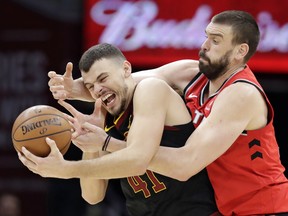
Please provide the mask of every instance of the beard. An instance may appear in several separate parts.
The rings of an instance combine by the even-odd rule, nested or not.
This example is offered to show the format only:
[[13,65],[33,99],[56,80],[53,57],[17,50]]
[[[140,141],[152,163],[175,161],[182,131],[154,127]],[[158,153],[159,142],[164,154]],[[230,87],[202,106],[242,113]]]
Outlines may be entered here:
[[230,55],[232,52],[232,50],[228,51],[227,50],[226,54],[221,57],[217,62],[213,62],[213,64],[211,61],[206,55],[204,51],[200,51],[199,54],[199,56],[203,59],[207,61],[206,65],[203,61],[199,60],[199,71],[205,75],[209,80],[214,80],[216,79],[225,73],[227,68],[229,64],[229,59]]
[[110,114],[114,116],[118,116],[127,109],[127,108],[129,104],[127,101],[127,97],[128,87],[126,84],[124,84],[122,94],[121,92],[122,98],[122,100],[121,100],[119,108],[110,112]]

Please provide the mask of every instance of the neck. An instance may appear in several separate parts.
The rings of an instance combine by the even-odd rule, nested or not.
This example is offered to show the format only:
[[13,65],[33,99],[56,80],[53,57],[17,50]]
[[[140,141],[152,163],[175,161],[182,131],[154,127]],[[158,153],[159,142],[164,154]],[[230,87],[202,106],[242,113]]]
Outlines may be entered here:
[[209,90],[208,97],[216,92],[229,77],[238,72],[243,70],[245,67],[245,65],[238,65],[229,69],[222,75],[216,79],[214,80],[210,80],[209,85]]
[[125,107],[125,111],[126,110],[130,103],[133,98],[136,87],[136,82],[135,84],[134,80],[132,80],[131,83],[128,84],[127,100],[126,103],[127,103]]

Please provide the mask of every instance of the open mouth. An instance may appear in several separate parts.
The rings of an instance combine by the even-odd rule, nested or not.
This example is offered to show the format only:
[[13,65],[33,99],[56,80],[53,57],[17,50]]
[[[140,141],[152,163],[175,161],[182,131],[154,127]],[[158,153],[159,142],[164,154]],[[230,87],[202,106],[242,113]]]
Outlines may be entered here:
[[102,102],[106,105],[104,106],[109,106],[114,99],[115,99],[116,95],[112,93],[108,93],[110,94],[107,94],[101,98]]

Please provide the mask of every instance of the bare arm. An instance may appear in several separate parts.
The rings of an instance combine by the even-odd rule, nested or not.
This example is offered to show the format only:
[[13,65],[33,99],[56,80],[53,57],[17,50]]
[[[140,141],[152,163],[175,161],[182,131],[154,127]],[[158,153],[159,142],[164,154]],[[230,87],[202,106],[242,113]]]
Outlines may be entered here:
[[[149,83],[149,87],[138,84],[134,97],[134,118],[127,139],[127,147],[121,150],[103,156],[95,159],[76,161],[65,161],[57,148],[54,141],[47,139],[47,144],[51,147],[51,152],[48,157],[44,158],[37,157],[25,149],[22,149],[24,156],[19,155],[20,161],[32,171],[44,177],[71,178],[92,178],[105,179],[118,178],[136,175],[142,175],[146,170],[149,163],[158,149],[162,135],[166,117],[168,97],[173,90],[169,89],[165,83],[159,87],[159,85],[153,85],[153,82],[145,82]],[[92,131],[89,135],[93,141],[93,127],[98,127],[88,123],[82,126],[87,130]]]
[[[168,148],[160,147],[159,150],[149,165],[149,169],[164,175],[184,181],[196,174],[223,154],[233,143],[244,130],[250,130],[263,127],[267,122],[267,107],[262,96],[256,88],[247,84],[235,84],[223,91],[215,101],[211,113],[192,134],[187,141],[185,146],[181,148]],[[169,163],[169,167],[164,165]],[[171,163],[168,161],[174,161]]]
[[182,94],[184,89],[187,85],[199,71],[198,65],[198,61],[192,60],[181,60],[173,62],[172,62],[157,68],[148,70],[140,71],[132,74],[135,81],[138,82],[143,79],[149,77],[153,77],[158,78],[163,80],[175,90],[179,93]]
[[[161,79],[168,83],[172,88],[176,90],[181,94],[183,93],[183,90],[189,82],[199,71],[198,66],[198,61],[192,60],[180,60],[162,66],[154,69],[149,70],[145,70],[138,72],[133,73],[132,75],[136,82],[138,82],[144,79],[149,77],[153,77]],[[70,62],[67,64],[65,73],[62,75],[58,74],[54,71],[49,71],[48,76],[50,79],[48,83],[49,88],[54,98],[63,100],[67,99],[74,100],[90,101],[94,101],[88,90],[87,90],[83,84],[83,78],[73,79],[72,74],[73,64]]]
[[[81,188],[82,196],[89,204],[96,204],[102,201],[103,201],[104,197],[105,197],[108,184],[108,180],[101,179],[97,179],[88,177],[86,178],[80,178],[80,184]],[[97,158],[99,157],[99,153],[98,152],[96,153],[83,153],[83,157],[82,158],[83,160],[87,160]]]
[[[105,178],[118,178],[136,175],[140,175],[144,174],[151,159],[154,155],[158,148],[162,135],[165,119],[167,106],[165,105],[166,103],[167,92],[158,88],[157,94],[155,91],[155,86],[149,85],[150,89],[139,84],[135,92],[134,99],[134,115],[133,120],[127,139],[127,147],[123,149],[104,156],[95,161],[82,161],[77,165],[90,168],[82,169],[81,175],[85,176],[88,175],[92,175],[97,178],[101,177]],[[85,173],[85,170],[93,170],[93,173]],[[152,92],[155,97],[151,97]]]

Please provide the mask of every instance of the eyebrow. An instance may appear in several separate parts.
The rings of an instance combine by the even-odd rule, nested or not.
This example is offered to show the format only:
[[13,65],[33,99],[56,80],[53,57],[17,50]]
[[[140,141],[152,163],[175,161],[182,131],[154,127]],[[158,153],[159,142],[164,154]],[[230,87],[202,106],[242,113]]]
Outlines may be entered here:
[[223,34],[217,33],[209,33],[205,30],[206,35],[213,36],[215,36],[223,38]]
[[[108,72],[103,72],[96,77],[96,81],[102,78],[103,76],[108,75]],[[83,82],[83,83],[86,88],[87,88],[87,85],[93,85],[91,84],[95,82],[94,80],[93,82],[89,83],[91,82],[85,82],[87,83]]]

